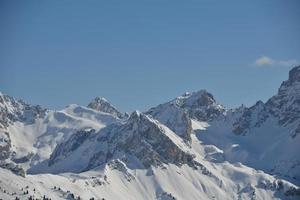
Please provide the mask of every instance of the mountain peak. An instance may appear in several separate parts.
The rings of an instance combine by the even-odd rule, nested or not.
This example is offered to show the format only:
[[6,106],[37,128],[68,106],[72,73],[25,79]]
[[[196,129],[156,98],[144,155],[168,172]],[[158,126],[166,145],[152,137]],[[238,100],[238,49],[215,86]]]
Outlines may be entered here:
[[215,100],[213,96],[213,95],[205,90],[199,90],[199,91],[191,93],[188,95],[184,104],[185,104],[185,106],[197,107],[208,106],[213,104],[217,102]]
[[221,114],[225,111],[225,108],[215,100],[214,96],[206,90],[203,89],[196,92],[188,93],[175,99],[176,103],[176,105],[182,108],[186,111],[188,112],[190,117],[195,118],[202,121],[208,121],[213,119]]
[[299,66],[295,66],[294,68],[289,71],[289,81],[292,82],[300,82],[300,64]]
[[290,87],[296,85],[300,85],[300,65],[298,66],[296,66],[289,71],[289,76],[288,80],[284,81],[281,85],[279,90],[282,90],[288,87]]
[[96,97],[95,100],[99,102],[108,102],[108,100],[106,98],[102,97]]
[[141,113],[137,110],[136,110],[132,112],[129,117],[129,121],[136,121],[141,115]]
[[125,115],[122,113],[106,99],[103,97],[96,97],[93,101],[88,104],[88,107],[95,110],[111,114],[120,118],[123,118]]

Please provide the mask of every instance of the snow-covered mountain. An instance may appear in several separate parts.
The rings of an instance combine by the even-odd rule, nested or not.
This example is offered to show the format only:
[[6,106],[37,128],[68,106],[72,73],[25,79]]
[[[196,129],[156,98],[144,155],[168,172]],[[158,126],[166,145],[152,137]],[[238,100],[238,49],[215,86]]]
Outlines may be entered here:
[[225,112],[225,108],[221,105],[217,103],[212,94],[209,93],[205,90],[199,90],[201,91],[190,93],[185,93],[184,95],[180,96],[169,102],[162,104],[150,109],[146,114],[150,115],[164,124],[184,139],[189,140],[191,139],[192,129],[192,119],[202,122],[207,122],[217,118]]
[[300,129],[300,66],[292,69],[289,74],[289,79],[281,84],[277,94],[272,97],[265,103],[259,101],[250,108],[242,107],[237,109],[229,110],[224,114],[221,120],[210,121],[209,126],[206,130],[198,131],[198,138],[206,143],[215,145],[224,151],[227,159],[232,162],[241,162],[250,166],[278,176],[283,177],[295,183],[300,184],[300,156],[299,151],[300,137],[299,138]]
[[0,199],[27,199],[31,196],[35,198],[68,199],[110,199],[278,199],[300,199],[300,158],[299,154],[300,136],[300,65],[290,71],[288,80],[283,82],[277,94],[264,103],[260,101],[248,108],[243,106],[235,109],[228,109],[215,100],[212,94],[204,90],[185,94],[167,102],[154,107],[143,113],[135,111],[130,115],[121,112],[104,98],[97,97],[86,107],[72,104],[60,111],[54,111],[31,105],[0,93]]
[[122,120],[113,115],[73,104],[68,106],[63,111],[53,111],[41,108],[40,106],[33,106],[3,94],[0,94],[0,109],[1,116],[0,127],[0,151],[1,149],[0,160],[3,166],[8,164],[13,165],[19,164],[19,165],[26,170],[48,158],[53,151],[57,144],[69,138],[74,133],[79,130],[92,128],[96,130],[103,128],[107,125]]

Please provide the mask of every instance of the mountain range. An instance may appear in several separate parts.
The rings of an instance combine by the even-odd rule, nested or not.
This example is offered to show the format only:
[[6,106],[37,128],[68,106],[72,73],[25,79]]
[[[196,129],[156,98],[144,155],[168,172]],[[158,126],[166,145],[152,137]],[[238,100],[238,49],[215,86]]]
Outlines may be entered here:
[[277,93],[265,102],[259,101],[251,107],[242,106],[234,109],[227,108],[217,101],[212,94],[205,90],[183,94],[170,101],[156,106],[144,112],[135,111],[130,114],[121,112],[103,97],[97,97],[86,106],[72,104],[59,111],[52,110],[36,105],[32,105],[4,94],[0,92],[0,199],[131,199],[157,199],[161,200],[182,199],[300,199],[300,65],[290,70],[288,79],[281,84]]

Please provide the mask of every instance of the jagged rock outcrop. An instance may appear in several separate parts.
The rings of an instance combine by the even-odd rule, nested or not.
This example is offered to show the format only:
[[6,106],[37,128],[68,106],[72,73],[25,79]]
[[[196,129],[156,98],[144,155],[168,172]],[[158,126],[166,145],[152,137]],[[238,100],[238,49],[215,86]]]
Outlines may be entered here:
[[38,105],[34,106],[31,105],[24,102],[20,100],[16,100],[13,98],[7,95],[0,93],[0,128],[7,128],[9,124],[11,124],[16,121],[20,121],[25,123],[30,124],[34,123],[37,118],[42,118],[46,115],[47,110]]
[[126,113],[122,113],[109,102],[109,101],[102,97],[96,97],[93,101],[88,104],[88,107],[93,109],[99,111],[111,114],[119,118],[124,118],[128,117],[128,114]]
[[[110,160],[117,158],[127,162],[128,166],[133,166],[132,162],[132,158],[136,158],[141,165],[146,168],[153,166],[159,166],[165,163],[171,163],[179,165],[188,164],[194,166],[193,156],[189,151],[189,149],[180,137],[179,137],[169,129],[155,120],[144,114],[137,112],[133,112],[126,123],[114,124],[94,134],[90,134],[86,132],[81,132],[76,134],[67,141],[57,146],[49,161],[50,166],[55,164],[57,162],[66,160],[70,157],[79,159],[83,156],[87,159],[88,163],[75,170],[83,171],[91,169],[106,163]],[[78,145],[78,138],[80,138],[80,149],[77,149]],[[88,154],[83,155],[82,152],[88,152]]]
[[265,105],[262,101],[258,101],[255,105],[250,107],[251,108],[243,107],[236,112],[241,112],[241,116],[238,119],[238,120],[233,123],[233,132],[238,135],[243,135],[247,133],[252,127],[260,127],[260,125],[264,123],[269,116],[269,114]]

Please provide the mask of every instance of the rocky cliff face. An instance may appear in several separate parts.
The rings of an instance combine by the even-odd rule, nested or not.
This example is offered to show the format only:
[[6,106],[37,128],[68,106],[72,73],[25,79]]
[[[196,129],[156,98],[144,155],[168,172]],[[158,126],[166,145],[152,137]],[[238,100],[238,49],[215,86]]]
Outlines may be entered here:
[[89,130],[81,130],[74,134],[65,142],[58,144],[51,155],[50,156],[48,164],[50,166],[57,162],[66,157],[71,153],[80,147],[91,135],[91,134],[95,133],[95,130],[93,129]]
[[[128,166],[148,168],[151,166],[160,166],[164,163],[173,163],[178,165],[187,164],[194,166],[193,155],[188,151],[190,150],[183,141],[182,139],[169,129],[155,120],[144,114],[137,112],[133,112],[127,122],[122,124],[114,124],[94,134],[87,132],[79,132],[65,142],[57,146],[50,158],[49,165],[54,165],[61,160],[62,161],[66,161],[70,154],[73,154],[78,160],[74,162],[80,162],[80,158],[84,156],[86,157],[88,162],[75,170],[83,171],[91,169],[106,163],[112,159],[122,159]],[[85,155],[81,154],[85,151]],[[89,152],[87,156],[86,152]]]

